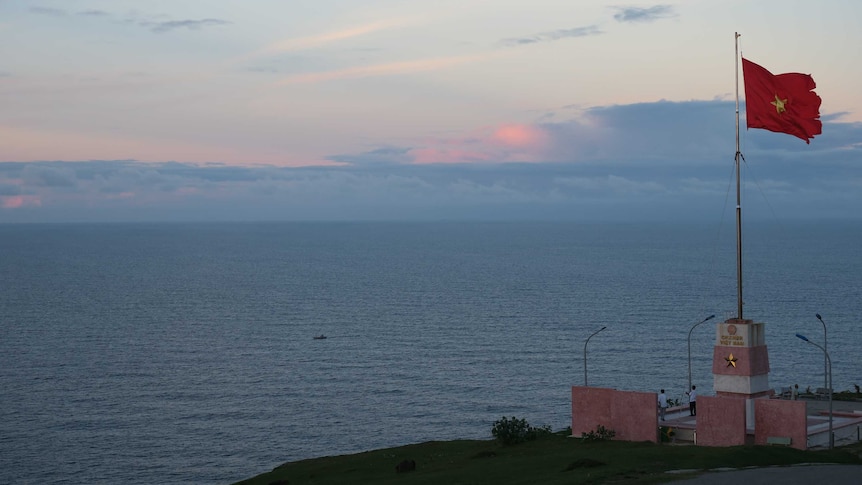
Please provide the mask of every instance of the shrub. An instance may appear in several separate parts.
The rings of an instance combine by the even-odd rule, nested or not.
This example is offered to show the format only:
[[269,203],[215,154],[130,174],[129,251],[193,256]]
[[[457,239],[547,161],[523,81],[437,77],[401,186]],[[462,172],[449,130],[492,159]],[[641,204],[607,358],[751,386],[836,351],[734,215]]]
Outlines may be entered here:
[[530,426],[528,422],[524,419],[517,419],[514,415],[511,419],[504,417],[494,423],[491,432],[494,438],[504,445],[512,445],[536,439],[537,437],[551,433],[551,426],[544,426],[537,428]]
[[673,441],[673,437],[675,436],[675,430],[671,427],[660,427],[660,442],[669,442]]
[[598,425],[596,431],[583,432],[581,437],[586,441],[603,441],[612,439],[615,435],[615,431],[606,428],[602,425]]

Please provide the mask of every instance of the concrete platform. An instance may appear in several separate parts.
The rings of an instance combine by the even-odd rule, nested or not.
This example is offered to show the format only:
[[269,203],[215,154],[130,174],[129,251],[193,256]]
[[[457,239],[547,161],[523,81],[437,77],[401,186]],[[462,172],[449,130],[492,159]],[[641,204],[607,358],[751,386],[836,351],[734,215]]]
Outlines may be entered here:
[[[832,405],[833,411],[833,427],[834,441],[836,446],[844,445],[862,441],[862,402],[846,401],[833,401]],[[819,449],[828,447],[828,416],[829,400],[803,399],[807,405],[808,445],[810,449]]]
[[[842,401],[833,401],[833,433],[835,437],[835,445],[839,446],[862,441],[862,402]],[[806,402],[807,413],[808,449],[820,449],[828,447],[828,416],[829,404],[828,400],[800,399]],[[688,443],[696,444],[696,434],[697,416],[690,416],[688,405],[670,408],[666,412],[665,421],[659,420],[659,427],[670,427],[674,429],[673,442],[681,444]],[[751,429],[747,432],[753,436],[755,430]]]

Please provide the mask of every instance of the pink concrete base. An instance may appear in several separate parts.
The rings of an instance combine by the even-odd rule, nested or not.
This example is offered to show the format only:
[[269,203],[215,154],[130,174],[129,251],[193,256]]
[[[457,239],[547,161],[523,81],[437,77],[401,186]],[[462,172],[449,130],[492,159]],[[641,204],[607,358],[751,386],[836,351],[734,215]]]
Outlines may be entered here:
[[746,438],[746,399],[727,397],[716,397],[700,396],[697,400],[697,444],[705,446],[729,446],[744,445]]
[[807,449],[807,410],[805,401],[759,399],[755,401],[755,445],[766,445],[769,437],[787,437],[791,438],[790,446],[802,450]]
[[613,422],[611,412],[612,393],[616,392],[612,389],[593,387],[572,386],[572,436],[579,436],[583,433],[594,431],[599,424],[609,429],[613,429]]
[[596,430],[599,424],[615,432],[615,439],[627,441],[643,441],[658,442],[657,393],[652,393],[614,390],[605,388],[572,386],[572,435],[576,436]]

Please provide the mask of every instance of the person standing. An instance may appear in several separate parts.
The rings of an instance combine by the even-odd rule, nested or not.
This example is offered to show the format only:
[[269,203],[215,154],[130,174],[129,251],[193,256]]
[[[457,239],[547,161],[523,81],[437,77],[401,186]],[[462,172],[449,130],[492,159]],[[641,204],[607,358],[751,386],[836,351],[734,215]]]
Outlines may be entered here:
[[797,400],[798,398],[798,384],[795,384],[791,391],[791,399],[793,400]]
[[662,390],[658,396],[658,404],[660,412],[660,417],[661,421],[665,421],[665,413],[668,406],[667,396],[664,389],[660,389]]
[[691,390],[686,392],[689,396],[689,400],[690,414],[692,416],[696,416],[696,400],[697,396],[696,385],[692,385]]

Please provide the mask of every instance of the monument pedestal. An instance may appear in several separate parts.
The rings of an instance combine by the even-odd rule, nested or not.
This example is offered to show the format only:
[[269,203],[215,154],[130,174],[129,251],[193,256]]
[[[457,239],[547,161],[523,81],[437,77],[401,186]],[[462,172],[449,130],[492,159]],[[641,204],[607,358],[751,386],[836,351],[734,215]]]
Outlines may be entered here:
[[750,428],[754,428],[754,403],[750,400],[770,396],[773,392],[768,383],[769,363],[768,352],[765,340],[765,324],[743,319],[729,319],[716,325],[716,340],[713,357],[714,389],[716,396],[746,399],[746,425]]

